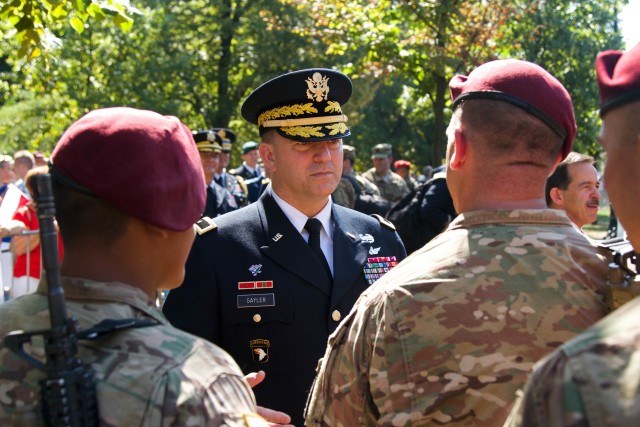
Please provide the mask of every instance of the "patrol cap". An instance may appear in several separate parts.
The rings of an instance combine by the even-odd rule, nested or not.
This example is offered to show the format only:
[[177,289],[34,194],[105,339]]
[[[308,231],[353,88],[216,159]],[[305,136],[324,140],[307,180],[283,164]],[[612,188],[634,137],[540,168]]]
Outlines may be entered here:
[[383,144],[378,144],[374,146],[372,150],[372,154],[371,158],[386,158],[392,155],[392,147],[391,145],[386,143],[381,143]]
[[577,128],[571,98],[568,92],[560,82],[543,68],[530,62],[512,59],[489,61],[471,72],[469,76],[457,75],[452,78],[449,85],[453,102],[452,107],[453,111],[463,101],[479,99],[504,101],[523,109],[541,120],[564,140],[563,151],[563,159],[570,152]]
[[211,130],[202,130],[200,131],[193,131],[192,134],[197,147],[199,152],[206,152],[221,153],[221,148],[222,140],[219,135]]
[[349,159],[354,163],[355,163],[356,157],[356,148],[350,145],[343,144],[343,158],[348,159]]
[[50,172],[53,179],[72,189],[98,197],[111,204],[128,214],[160,228],[176,231],[183,231],[193,226],[204,210],[206,197],[204,177],[200,159],[191,131],[175,117],[161,115],[155,112],[122,107],[93,110],[67,128],[51,154]]
[[258,143],[257,143],[253,141],[248,141],[242,145],[242,154],[246,154],[251,151],[259,149],[258,148]]
[[394,168],[399,169],[397,168],[406,167],[410,168],[411,167],[411,163],[409,161],[405,160],[398,160],[394,162]]
[[628,103],[640,100],[640,43],[627,52],[610,50],[599,53],[596,59],[595,65],[600,92],[601,107],[600,112],[601,116],[613,109],[619,107]]
[[213,131],[219,136],[221,140],[221,144],[222,152],[231,152],[231,146],[236,140],[236,134],[229,129],[225,128],[214,128]]
[[300,142],[314,142],[343,138],[350,135],[350,131],[346,124],[347,116],[343,114],[342,107],[350,98],[352,91],[352,81],[343,73],[329,69],[315,68],[296,71],[282,75],[266,82],[253,91],[244,102],[241,108],[242,115],[248,122],[258,125],[261,136],[268,129],[275,129],[281,136]]

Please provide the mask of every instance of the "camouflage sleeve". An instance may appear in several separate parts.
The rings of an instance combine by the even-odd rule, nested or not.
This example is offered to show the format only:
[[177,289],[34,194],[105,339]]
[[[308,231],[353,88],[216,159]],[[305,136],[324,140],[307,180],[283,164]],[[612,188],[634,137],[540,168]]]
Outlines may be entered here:
[[611,314],[584,333],[566,343],[559,349],[537,364],[528,382],[523,395],[519,398],[504,427],[587,427],[592,426],[611,427],[636,425],[640,415],[640,399],[638,393],[640,378],[640,327],[637,322],[640,298],[636,299]]
[[[253,393],[236,363],[227,353],[211,344],[199,340],[194,346],[194,351],[184,364],[169,371],[165,382],[157,388],[152,400],[152,406],[160,410],[150,412],[150,416],[145,418],[150,425],[201,426],[267,426],[266,422],[256,414],[257,409]],[[160,418],[153,421],[154,415]]]
[[[562,352],[557,352],[547,359],[547,363],[543,365],[533,373],[527,386],[524,394],[520,394],[506,422],[504,427],[546,427],[570,425],[574,427],[588,427],[587,424],[577,422],[577,417],[569,424],[565,424],[562,417],[564,404],[566,403],[575,408],[582,405],[582,401],[574,398],[579,395],[575,393],[573,398],[563,392],[563,383],[572,387],[571,377],[567,383],[564,377],[568,372],[563,369],[566,365],[566,359]],[[548,414],[556,414],[555,422],[552,422],[553,417],[549,417]],[[574,417],[580,413],[575,411]]]
[[333,202],[339,205],[352,209],[355,207],[356,197],[355,191],[353,187],[349,181],[345,178],[341,178],[339,182],[338,186],[332,195]]
[[365,190],[368,194],[372,194],[380,196],[380,191],[376,185],[367,179],[363,177],[358,175],[356,178],[361,185],[365,188]]
[[[325,426],[342,427],[375,425],[378,412],[370,392],[373,388],[377,396],[382,395],[387,387],[376,388],[369,384],[369,373],[372,351],[376,344],[376,340],[381,338],[385,320],[375,311],[354,309],[329,339],[327,350],[321,362],[305,414],[307,426]],[[366,304],[367,298],[364,293],[355,307]],[[374,307],[370,305],[366,308]]]

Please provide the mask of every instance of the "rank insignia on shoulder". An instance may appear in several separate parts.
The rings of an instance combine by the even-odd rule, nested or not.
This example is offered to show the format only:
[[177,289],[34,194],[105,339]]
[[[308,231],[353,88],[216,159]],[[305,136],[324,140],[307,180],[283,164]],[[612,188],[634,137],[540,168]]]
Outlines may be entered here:
[[389,257],[372,257],[368,258],[364,268],[364,272],[365,278],[370,286],[372,284],[377,280],[398,264],[397,258],[394,256]]
[[382,225],[394,231],[396,230],[394,224],[385,218],[378,214],[373,214],[370,216],[372,216],[378,220]]
[[195,229],[198,235],[201,235],[217,228],[217,225],[211,218],[207,217],[201,217],[195,224]]
[[249,342],[254,362],[259,363],[267,363],[269,360],[269,353],[270,341],[263,339],[256,339]]

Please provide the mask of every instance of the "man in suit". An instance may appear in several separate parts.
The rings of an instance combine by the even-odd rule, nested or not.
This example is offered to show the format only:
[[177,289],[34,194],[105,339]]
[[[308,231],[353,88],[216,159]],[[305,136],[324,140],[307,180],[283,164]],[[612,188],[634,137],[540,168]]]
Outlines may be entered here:
[[242,154],[243,164],[239,167],[231,171],[232,174],[243,178],[248,191],[248,202],[251,203],[255,202],[259,197],[261,193],[260,192],[261,184],[264,177],[258,164],[259,158],[258,148],[259,144],[253,141],[249,141],[242,145]]
[[318,361],[325,349],[328,337],[367,287],[406,256],[403,245],[392,224],[380,217],[375,218],[333,204],[330,197],[340,179],[343,159],[342,138],[350,135],[341,106],[349,99],[352,88],[350,79],[342,73],[327,69],[309,69],[285,74],[263,84],[246,99],[242,107],[242,117],[259,127],[261,139],[259,151],[271,183],[257,202],[201,226],[187,263],[185,280],[182,287],[170,293],[164,307],[165,314],[174,325],[218,344],[232,354],[245,373],[260,370],[266,371],[266,380],[254,389],[259,405],[287,412],[295,425],[303,425],[303,410]]
[[219,163],[222,140],[219,135],[210,130],[203,131],[193,131],[193,136],[197,146],[204,173],[207,197],[204,211],[202,215],[213,218],[225,213],[239,209],[234,197],[223,187],[217,184],[214,180],[214,176]]

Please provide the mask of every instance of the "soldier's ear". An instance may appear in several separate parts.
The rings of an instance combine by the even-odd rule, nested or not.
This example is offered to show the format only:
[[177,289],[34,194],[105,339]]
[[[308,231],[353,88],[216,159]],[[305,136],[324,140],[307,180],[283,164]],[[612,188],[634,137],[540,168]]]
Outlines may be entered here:
[[271,172],[275,169],[275,157],[274,144],[262,142],[258,149],[260,156],[263,161],[263,166],[264,164],[265,169]]
[[463,164],[465,160],[467,154],[468,142],[462,130],[457,128],[454,132],[453,150],[450,161],[450,168],[454,170],[459,169]]
[[563,197],[563,192],[558,188],[557,187],[553,187],[550,191],[549,195],[551,200],[555,205],[562,206],[564,198]]

